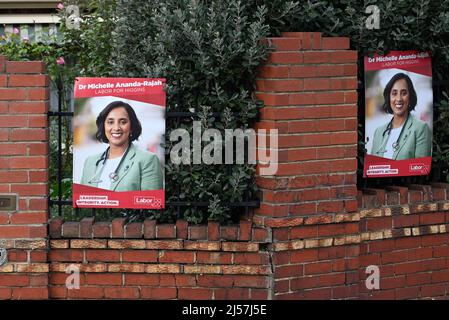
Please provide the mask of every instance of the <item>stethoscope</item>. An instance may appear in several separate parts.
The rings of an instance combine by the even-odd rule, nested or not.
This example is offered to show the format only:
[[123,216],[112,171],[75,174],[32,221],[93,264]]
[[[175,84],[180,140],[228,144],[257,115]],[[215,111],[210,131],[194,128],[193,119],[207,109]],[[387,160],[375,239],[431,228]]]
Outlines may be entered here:
[[[100,158],[96,163],[96,169],[94,177],[89,181],[90,184],[95,183],[99,183],[103,181],[95,181],[94,183],[94,178],[96,178],[99,173],[98,170],[98,166],[101,161],[102,163],[102,168],[100,172],[104,169],[105,164],[107,160],[110,149],[110,147],[108,147],[103,153]],[[109,179],[110,177],[111,181],[116,182],[119,178],[118,172],[123,162],[126,157],[131,145],[131,143],[130,143],[122,157],[118,165],[114,171],[109,174]]]
[[[397,139],[392,145],[394,151],[397,151],[399,148],[399,142],[400,140],[404,130],[407,124],[410,114],[408,114],[405,122],[402,127],[399,135]],[[387,133],[388,131],[388,135],[390,135],[392,128],[392,123],[394,119],[394,117],[393,117],[387,126],[386,130],[383,132],[382,137],[385,137],[385,133]],[[404,137],[407,138],[407,136]]]

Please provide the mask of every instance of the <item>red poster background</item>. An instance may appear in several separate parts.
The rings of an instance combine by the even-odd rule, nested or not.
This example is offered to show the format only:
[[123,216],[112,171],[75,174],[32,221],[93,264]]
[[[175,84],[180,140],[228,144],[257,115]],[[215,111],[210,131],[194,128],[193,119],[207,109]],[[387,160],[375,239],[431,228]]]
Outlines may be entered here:
[[[75,78],[74,98],[86,98],[104,96],[111,96],[143,102],[165,107],[166,101],[166,95],[164,88],[166,80],[161,78]],[[111,191],[90,186],[73,183],[72,194],[73,208],[115,208],[138,209],[165,209],[165,190],[159,190],[127,191],[123,192]]]
[[[389,177],[427,175],[430,173],[432,157],[417,158],[400,160],[394,160],[366,154],[364,161],[364,177],[372,178],[379,177]],[[375,54],[373,57],[364,57],[365,76],[367,71],[373,71],[393,68],[400,69],[430,77],[432,77],[431,58],[429,52],[411,51],[392,51],[388,54],[383,56]],[[365,86],[367,82],[365,79]]]

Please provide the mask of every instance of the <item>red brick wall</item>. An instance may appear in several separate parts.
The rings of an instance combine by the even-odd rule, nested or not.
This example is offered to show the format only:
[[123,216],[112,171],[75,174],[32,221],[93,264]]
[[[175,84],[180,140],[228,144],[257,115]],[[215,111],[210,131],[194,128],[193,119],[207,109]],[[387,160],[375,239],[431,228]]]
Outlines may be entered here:
[[[0,213],[0,241],[9,248],[10,263],[0,269],[0,299],[21,298],[79,299],[118,298],[141,299],[376,299],[447,298],[449,288],[449,184],[426,186],[389,187],[385,190],[367,189],[357,191],[356,179],[357,131],[357,53],[350,50],[348,38],[327,38],[318,33],[289,33],[280,38],[268,39],[276,48],[259,72],[257,96],[265,102],[257,128],[279,129],[279,171],[273,176],[256,178],[261,190],[261,206],[249,220],[233,226],[220,226],[216,223],[200,226],[189,226],[184,220],[173,224],[156,224],[152,221],[127,223],[121,218],[109,223],[86,218],[79,222],[65,222],[57,218],[51,221],[48,238],[45,227],[47,212],[47,150],[45,124],[48,94],[40,63],[8,63],[8,73],[0,73],[0,192],[18,192],[21,200],[19,213]],[[378,265],[380,273],[380,289],[368,290],[365,285],[366,266]],[[68,276],[65,272],[70,265],[80,268],[80,289],[69,290],[64,286]],[[19,79],[13,72],[37,72],[38,77]],[[35,98],[43,99],[37,102],[15,102]],[[23,86],[11,90],[7,85],[19,84]],[[36,93],[31,85],[44,85]],[[46,273],[49,268],[48,292]],[[22,134],[24,130],[37,130]]]
[[46,299],[48,295],[47,228],[48,215],[47,210],[48,178],[48,143],[47,112],[49,104],[49,80],[45,72],[43,62],[10,62],[0,55],[0,193],[17,194],[19,198],[19,206],[17,212],[10,212],[0,211],[0,248],[7,249],[9,263],[0,268],[0,299]]
[[[349,298],[370,299],[374,298],[393,299],[447,297],[449,281],[449,246],[447,230],[449,230],[449,197],[420,204],[411,204],[363,209],[356,213],[348,214],[343,221],[336,216],[312,225],[300,225],[274,230],[273,234],[282,233],[287,234],[288,240],[279,240],[274,236],[272,247],[273,253],[275,285],[275,299],[336,299]],[[365,283],[367,277],[366,268],[370,265],[378,266],[380,273],[380,290],[368,290]]]
[[[362,281],[367,277],[363,273],[367,265],[379,265],[381,278],[380,284],[381,290],[369,291],[362,282],[360,286],[360,298],[400,299],[433,298],[447,298],[449,291],[449,240],[448,236],[449,226],[449,184],[435,184],[431,186],[412,186],[384,192],[383,190],[363,190],[367,193],[360,196],[364,206],[372,206],[369,196],[377,191],[377,198],[374,205],[378,208],[360,210],[361,215],[367,217],[360,221],[361,240],[360,251],[360,273]],[[387,205],[388,198],[395,199],[396,203]]]
[[274,279],[274,299],[322,299],[358,297],[359,244],[359,224],[353,217],[357,215],[356,161],[357,147],[357,52],[349,50],[349,38],[325,38],[319,33],[284,33],[282,38],[268,39],[277,49],[270,56],[268,62],[260,69],[257,96],[266,102],[261,112],[261,122],[257,125],[262,128],[276,128],[279,133],[279,171],[272,177],[259,177],[259,183],[262,189],[263,203],[253,219],[257,224],[272,227],[273,242],[269,249],[273,251]]
[[[349,38],[325,38],[319,33],[285,33],[282,38],[268,39],[276,48],[260,71],[258,83],[258,97],[266,101],[258,128],[279,129],[279,169],[276,175],[269,177],[259,177],[258,182],[262,189],[263,201],[253,219],[257,225],[271,227],[274,242],[267,248],[272,252],[274,275],[274,299],[369,299],[376,298],[393,299],[447,297],[449,281],[449,249],[448,245],[449,217],[448,185],[391,187],[386,190],[356,190],[357,122],[357,52],[349,50]],[[369,264],[378,266],[380,273],[380,290],[367,290],[365,283],[367,277],[366,268]]]
[[[252,228],[250,222],[244,221],[234,226],[220,226],[216,223],[211,222],[206,226],[190,226],[184,221],[178,220],[176,224],[156,224],[149,219],[143,223],[135,222],[126,224],[124,219],[115,219],[112,223],[102,222],[94,222],[90,217],[78,222],[63,222],[57,219],[51,221],[50,262],[50,299],[111,299],[115,298],[144,299],[271,299],[271,274],[270,254],[265,247],[271,240],[268,230],[261,228]],[[64,273],[70,265],[80,269],[80,288],[68,290],[65,285],[68,274]]]

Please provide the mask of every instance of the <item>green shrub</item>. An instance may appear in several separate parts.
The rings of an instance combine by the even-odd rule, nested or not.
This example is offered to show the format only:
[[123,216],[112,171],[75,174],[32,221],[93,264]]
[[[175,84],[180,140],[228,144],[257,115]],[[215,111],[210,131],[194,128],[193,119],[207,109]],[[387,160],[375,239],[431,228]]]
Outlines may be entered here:
[[[300,1],[300,10],[293,16],[293,20],[287,28],[292,31],[318,31],[331,36],[345,36],[350,38],[352,48],[358,51],[360,56],[375,52],[381,53],[391,50],[428,50],[432,52],[434,74],[440,79],[446,78],[449,70],[449,0],[432,1],[428,0],[367,0],[363,1],[357,0],[324,1],[319,0]],[[376,5],[380,11],[380,29],[366,29],[366,21],[369,15],[365,11],[369,5]]]
[[[192,119],[201,120],[202,130],[208,128],[229,129],[248,129],[256,118],[260,104],[253,96],[257,68],[267,56],[268,48],[261,40],[271,34],[273,28],[280,28],[285,18],[294,11],[295,4],[283,1],[239,1],[233,0],[215,1],[170,0],[144,2],[119,0],[117,4],[117,27],[114,33],[114,50],[112,56],[113,76],[149,77],[167,77],[167,111],[177,111],[188,112],[193,110],[199,115],[179,121],[167,120],[166,149],[168,154],[173,143],[168,140],[172,129],[185,128],[192,134]],[[184,218],[193,223],[200,223],[208,219],[223,222],[238,219],[242,209],[233,209],[227,204],[244,201],[246,195],[250,199],[257,199],[254,177],[255,165],[175,165],[167,160],[166,169],[166,191],[167,201],[197,201],[209,203],[208,208],[202,209],[194,206],[180,209]],[[176,214],[175,209],[169,209],[164,212],[152,213],[159,220],[174,219]]]
[[[116,1],[106,0],[93,0],[83,1],[71,0],[64,3],[66,7],[71,4],[79,6],[81,20],[78,27],[74,27],[72,23],[68,23],[68,13],[65,9],[61,11],[59,15],[61,18],[60,31],[63,35],[63,45],[65,56],[68,60],[72,62],[71,69],[75,76],[94,77],[98,77],[107,76],[112,69],[110,59],[113,50],[111,38],[116,23],[115,10],[115,5]],[[74,85],[68,82],[67,86]]]

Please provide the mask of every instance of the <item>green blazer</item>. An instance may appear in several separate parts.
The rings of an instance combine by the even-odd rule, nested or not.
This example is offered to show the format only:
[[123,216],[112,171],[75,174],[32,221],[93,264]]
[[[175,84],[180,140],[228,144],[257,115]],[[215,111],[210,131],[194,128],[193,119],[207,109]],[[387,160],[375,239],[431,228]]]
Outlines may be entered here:
[[[159,190],[163,188],[161,166],[158,157],[154,154],[140,149],[132,144],[118,171],[118,179],[112,183],[111,190],[116,191],[153,190]],[[101,158],[104,153],[100,153],[89,157],[85,161],[82,175],[81,184],[97,187],[103,166]]]
[[[427,124],[421,121],[416,119],[410,114],[408,121],[399,141],[399,148],[393,152],[393,160],[399,160],[424,157],[431,156],[431,149],[432,137],[431,132]],[[383,157],[388,139],[388,131],[382,136],[388,126],[388,122],[375,130],[371,154],[376,156]]]

